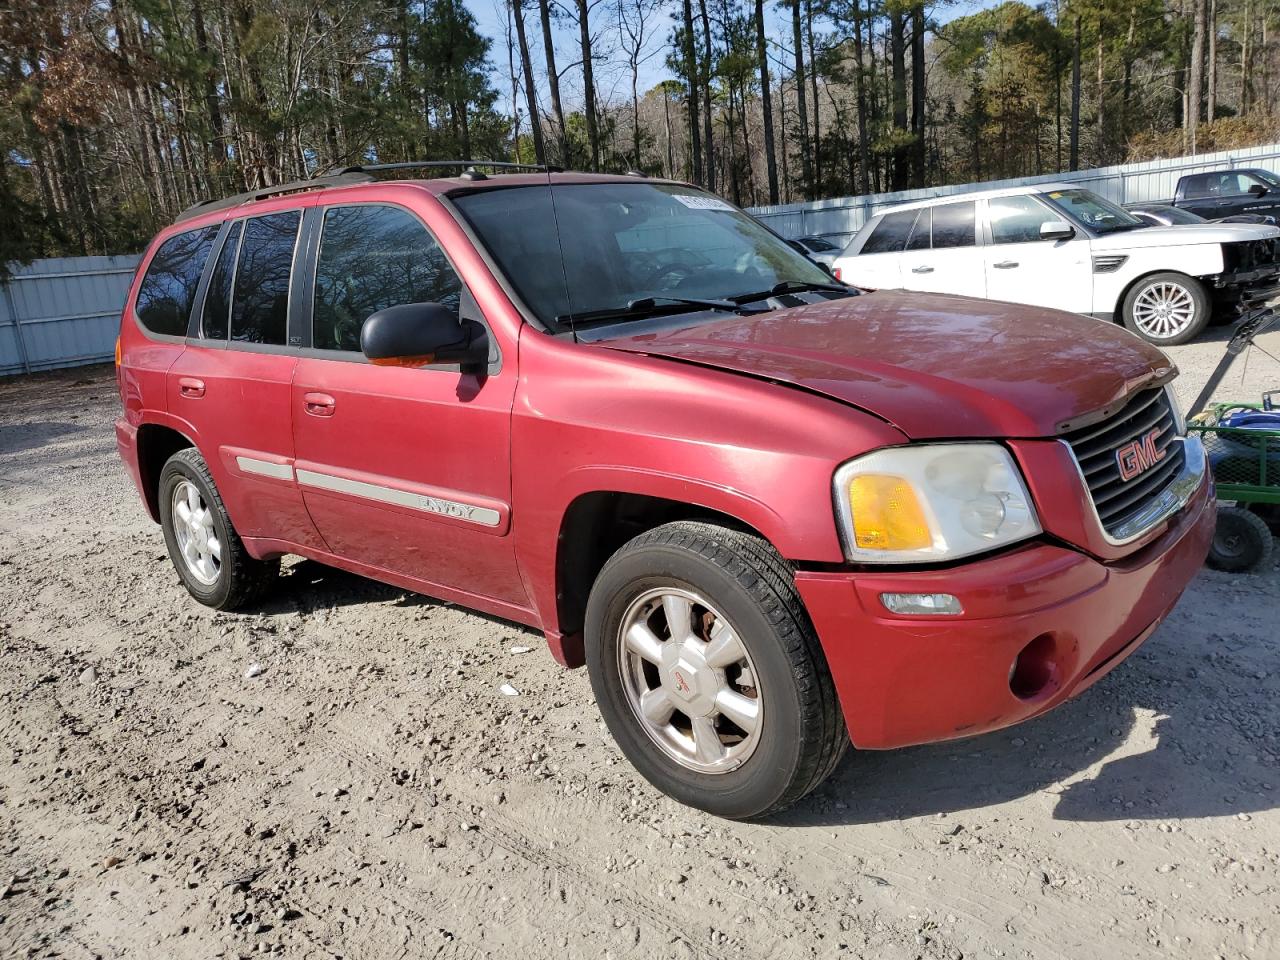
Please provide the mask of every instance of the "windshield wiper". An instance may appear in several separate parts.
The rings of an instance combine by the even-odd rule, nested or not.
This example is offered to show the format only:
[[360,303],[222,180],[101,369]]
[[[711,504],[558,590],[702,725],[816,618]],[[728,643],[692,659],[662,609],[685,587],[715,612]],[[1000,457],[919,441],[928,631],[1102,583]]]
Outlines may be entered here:
[[778,282],[769,290],[737,295],[731,298],[735,304],[743,304],[773,296],[789,293],[812,291],[819,291],[843,293],[852,293],[849,287],[841,284],[790,280]]
[[698,310],[711,310],[736,313],[741,311],[738,303],[728,300],[688,298],[661,296],[650,296],[629,301],[624,308],[610,308],[582,313],[563,314],[556,317],[557,323],[574,324],[619,320],[641,319],[654,316],[662,316]]

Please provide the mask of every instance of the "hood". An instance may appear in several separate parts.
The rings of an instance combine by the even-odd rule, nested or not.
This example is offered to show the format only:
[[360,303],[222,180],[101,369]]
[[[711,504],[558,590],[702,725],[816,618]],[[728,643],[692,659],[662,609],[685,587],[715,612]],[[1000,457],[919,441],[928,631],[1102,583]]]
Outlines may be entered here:
[[1230,223],[1206,223],[1163,226],[1154,226],[1108,234],[1091,239],[1090,243],[1093,250],[1118,251],[1129,249],[1245,241],[1280,237],[1280,228],[1264,224]]
[[955,296],[888,290],[749,316],[713,320],[686,327],[598,341],[601,347],[689,362],[792,385],[857,406],[893,424],[911,438],[1043,437],[1057,434],[1067,422],[1111,404],[1145,384],[1170,378],[1176,368],[1159,350],[1113,324],[1059,311]]

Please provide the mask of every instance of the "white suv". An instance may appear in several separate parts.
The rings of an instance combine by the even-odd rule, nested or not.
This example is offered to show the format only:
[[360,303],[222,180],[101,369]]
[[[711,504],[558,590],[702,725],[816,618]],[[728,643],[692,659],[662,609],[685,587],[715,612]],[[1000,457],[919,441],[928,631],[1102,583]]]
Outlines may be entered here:
[[867,288],[899,288],[956,294],[1057,308],[1118,322],[1149,341],[1162,346],[1185,343],[1212,321],[1229,322],[1241,297],[1275,284],[1280,271],[1277,227],[1234,223],[1170,227],[1150,226],[1117,205],[1085,189],[1064,185],[1038,185],[946,197],[891,208],[871,218],[834,262],[834,271],[844,282]]

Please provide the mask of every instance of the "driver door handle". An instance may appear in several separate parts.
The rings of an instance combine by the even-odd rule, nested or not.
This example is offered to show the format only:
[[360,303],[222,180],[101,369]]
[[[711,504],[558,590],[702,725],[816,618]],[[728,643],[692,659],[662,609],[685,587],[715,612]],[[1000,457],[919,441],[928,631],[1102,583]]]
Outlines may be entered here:
[[1019,265],[1018,261],[1004,260],[993,264],[994,268],[999,269],[1009,269],[1018,267]]
[[319,417],[332,417],[335,411],[336,402],[332,396],[316,392],[309,392],[304,395],[303,399],[304,409],[307,414]]
[[915,274],[926,274],[934,272],[934,267],[922,265],[920,266],[913,267],[911,272]]

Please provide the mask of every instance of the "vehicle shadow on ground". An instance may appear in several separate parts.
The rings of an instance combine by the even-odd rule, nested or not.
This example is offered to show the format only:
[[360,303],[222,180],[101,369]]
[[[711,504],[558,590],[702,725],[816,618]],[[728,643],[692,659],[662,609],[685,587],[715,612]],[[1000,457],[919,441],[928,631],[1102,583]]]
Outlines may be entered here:
[[85,428],[80,424],[63,422],[40,421],[14,424],[0,424],[0,456],[40,449],[58,438],[75,433],[83,433]]
[[[1248,698],[1237,697],[1229,709],[1212,703],[1227,691],[1196,689],[1197,679],[1186,678],[1175,662],[1180,652],[1166,647],[1156,658],[1134,657],[1118,669],[1135,673],[1130,677],[1113,676],[1048,715],[1002,732],[962,741],[888,752],[850,752],[821,790],[771,821],[781,826],[866,824],[986,808],[1044,791],[1055,795],[1053,819],[1092,822],[1216,817],[1258,812],[1280,807],[1280,786],[1264,765],[1270,747],[1258,742],[1265,734],[1267,722],[1258,722]],[[1143,730],[1117,757],[1107,758],[1130,741],[1138,709],[1155,714],[1154,730]],[[1060,785],[1105,760],[1095,775]],[[1256,731],[1250,740],[1243,730]]]
[[[250,612],[267,616],[301,613],[308,614],[335,607],[390,603],[399,608],[449,608],[457,605],[380,582],[308,559],[298,559],[284,566],[279,582]],[[467,608],[467,614],[540,639],[542,634],[523,625]]]

